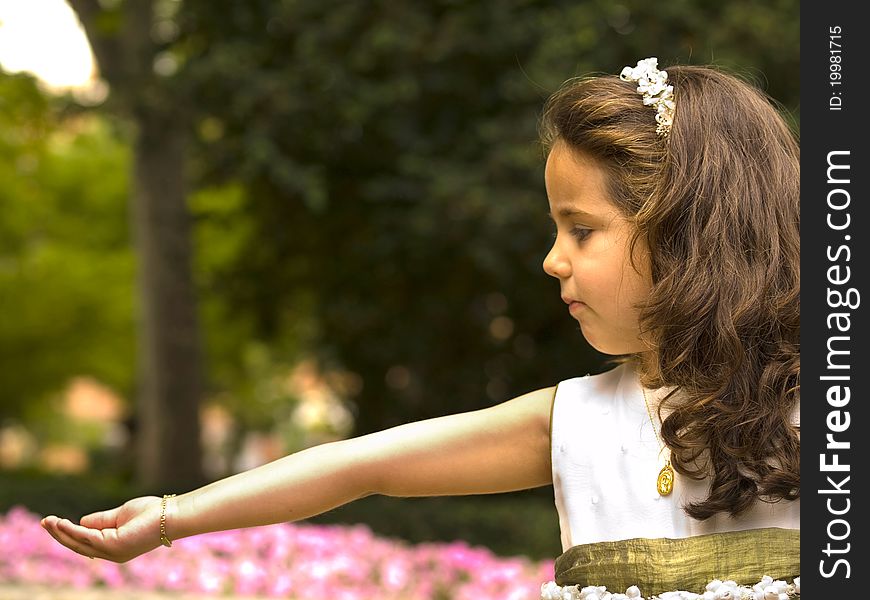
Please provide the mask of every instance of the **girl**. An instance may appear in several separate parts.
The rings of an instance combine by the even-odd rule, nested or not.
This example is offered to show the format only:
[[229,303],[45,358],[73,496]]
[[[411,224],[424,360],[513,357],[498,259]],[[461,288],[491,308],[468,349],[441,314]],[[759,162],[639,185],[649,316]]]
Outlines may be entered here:
[[553,484],[564,553],[556,560],[556,580],[542,586],[542,598],[594,598],[613,590],[615,598],[686,590],[713,598],[780,598],[799,593],[799,582],[785,584],[799,574],[799,148],[792,133],[765,96],[750,85],[710,67],[675,66],[660,72],[653,57],[619,75],[573,79],[549,99],[543,119],[542,137],[548,152],[544,179],[557,236],[542,267],[560,283],[561,296],[588,342],[600,352],[616,356],[617,367],[602,374],[571,379],[482,410],[403,425],[357,438],[319,445],[179,496],[136,498],[117,508],[84,516],[79,524],[48,515],[41,524],[57,541],[84,555],[122,562],[179,538],[207,532],[304,519],[373,493],[404,497],[495,493]]

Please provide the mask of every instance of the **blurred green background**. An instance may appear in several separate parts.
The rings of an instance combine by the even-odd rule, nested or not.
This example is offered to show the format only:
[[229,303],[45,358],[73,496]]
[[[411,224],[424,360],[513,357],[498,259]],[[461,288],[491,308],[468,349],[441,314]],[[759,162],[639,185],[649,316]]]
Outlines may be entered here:
[[[795,128],[799,122],[799,3],[795,0],[769,2],[676,0],[668,3],[546,0],[341,2],[333,0],[70,0],[89,37],[108,94],[104,99],[46,90],[31,75],[0,72],[0,509],[16,505],[72,517],[121,502],[135,494],[180,491],[314,444],[441,415],[478,409],[566,378],[601,371],[606,358],[589,348],[559,298],[559,286],[540,267],[551,241],[537,124],[543,102],[565,79],[590,72],[615,73],[649,55],[668,63],[716,64],[754,80],[778,101]],[[311,520],[321,522],[366,522],[378,532],[414,541],[464,539],[502,553],[554,558],[561,550],[551,487],[497,496],[420,499],[367,498]]]

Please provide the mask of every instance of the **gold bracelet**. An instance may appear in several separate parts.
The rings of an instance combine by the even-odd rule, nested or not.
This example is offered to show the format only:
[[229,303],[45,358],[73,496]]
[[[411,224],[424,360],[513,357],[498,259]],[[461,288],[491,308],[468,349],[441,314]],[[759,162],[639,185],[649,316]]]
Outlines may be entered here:
[[160,528],[160,541],[163,546],[170,547],[172,546],[172,541],[167,537],[165,525],[166,525],[166,508],[168,499],[173,498],[177,495],[175,493],[170,495],[164,495],[162,501],[161,507]]

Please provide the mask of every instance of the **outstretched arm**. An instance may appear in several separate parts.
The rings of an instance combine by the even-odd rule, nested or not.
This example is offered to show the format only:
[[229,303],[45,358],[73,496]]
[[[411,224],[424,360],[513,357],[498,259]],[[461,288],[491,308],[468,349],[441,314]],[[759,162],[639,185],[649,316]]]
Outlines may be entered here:
[[[407,497],[496,493],[542,486],[551,482],[549,447],[549,414],[554,388],[545,388],[485,409],[411,423],[356,438],[319,445],[173,498],[167,503],[166,530],[171,539],[222,530],[301,520],[371,494]],[[123,562],[159,546],[161,498],[148,497],[135,499],[118,508],[82,517],[80,525],[51,516],[43,519],[43,526],[61,543],[82,554]]]

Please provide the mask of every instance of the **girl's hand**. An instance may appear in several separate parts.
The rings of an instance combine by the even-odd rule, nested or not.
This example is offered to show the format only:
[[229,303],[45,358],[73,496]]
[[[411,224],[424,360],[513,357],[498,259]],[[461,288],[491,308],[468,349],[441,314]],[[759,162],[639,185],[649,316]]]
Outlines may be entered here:
[[93,513],[81,518],[79,525],[52,515],[42,519],[41,524],[58,542],[78,553],[93,558],[101,558],[119,563],[128,561],[155,548],[160,545],[160,521],[162,498],[150,496],[132,499],[121,506],[111,510]]

